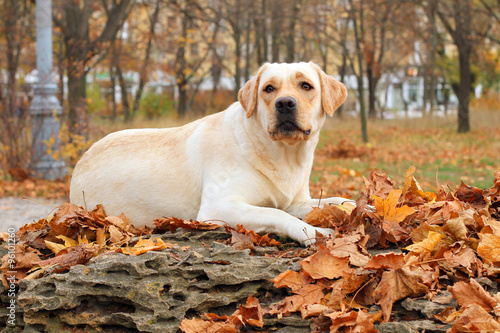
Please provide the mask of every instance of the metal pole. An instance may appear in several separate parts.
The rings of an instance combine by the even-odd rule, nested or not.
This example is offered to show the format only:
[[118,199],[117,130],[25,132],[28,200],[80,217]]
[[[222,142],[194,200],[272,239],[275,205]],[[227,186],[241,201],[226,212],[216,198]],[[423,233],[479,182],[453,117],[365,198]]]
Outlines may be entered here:
[[62,109],[56,96],[57,88],[56,84],[52,83],[52,15],[51,0],[36,0],[36,34],[37,56],[38,83],[34,87],[34,96],[31,102],[30,109],[32,120],[32,176],[45,179],[58,179],[63,177],[66,172],[66,167],[64,162],[53,157],[53,153],[58,151],[59,143],[60,117],[62,113]]

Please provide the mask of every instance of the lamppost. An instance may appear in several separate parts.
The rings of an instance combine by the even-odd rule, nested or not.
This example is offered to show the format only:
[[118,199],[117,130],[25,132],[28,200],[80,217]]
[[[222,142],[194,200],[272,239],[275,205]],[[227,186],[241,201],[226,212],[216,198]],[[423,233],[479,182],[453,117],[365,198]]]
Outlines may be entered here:
[[65,163],[60,160],[56,160],[53,155],[49,153],[49,149],[54,152],[58,151],[59,141],[58,136],[60,128],[60,123],[59,119],[62,113],[62,109],[56,96],[57,86],[51,81],[52,71],[52,15],[51,0],[36,0],[36,34],[37,56],[38,83],[34,87],[34,96],[31,102],[30,108],[30,112],[32,119],[32,176],[45,179],[55,179],[63,177],[66,170]]

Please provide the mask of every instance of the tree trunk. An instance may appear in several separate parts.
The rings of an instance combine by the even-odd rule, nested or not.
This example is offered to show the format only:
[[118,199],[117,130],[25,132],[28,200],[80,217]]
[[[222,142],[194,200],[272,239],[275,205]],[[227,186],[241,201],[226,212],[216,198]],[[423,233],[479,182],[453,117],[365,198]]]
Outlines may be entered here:
[[116,92],[116,73],[115,69],[113,65],[110,65],[109,69],[110,73],[110,77],[111,87],[110,86],[111,91],[112,111],[112,119],[115,120],[117,116],[117,111]]
[[373,63],[368,63],[366,72],[367,76],[368,84],[368,99],[369,103],[368,107],[368,116],[371,120],[376,118],[376,99],[375,92],[376,84],[376,80],[373,69]]
[[469,98],[471,91],[471,79],[470,60],[471,48],[466,45],[463,47],[458,48],[459,55],[460,77],[460,81],[458,95],[459,106],[458,107],[458,133],[465,133],[470,131],[469,110]]
[[[340,82],[344,83],[347,66],[347,58],[344,52],[342,54],[342,64],[340,68]],[[336,113],[338,118],[342,118],[343,114],[343,112],[344,104],[341,104],[337,110]]]
[[82,136],[86,139],[88,138],[88,124],[86,88],[86,76],[83,69],[79,70],[77,65],[68,66],[68,89],[70,93],[68,95],[68,127],[71,133]]
[[154,10],[150,20],[150,27],[146,49],[144,58],[140,74],[139,82],[138,87],[134,100],[132,110],[132,115],[136,116],[140,106],[140,102],[148,76],[147,73],[153,43],[153,39],[155,35],[155,27],[158,20],[159,13],[161,0],[156,0],[156,2]]
[[249,80],[250,79],[251,63],[250,43],[250,39],[251,21],[250,13],[247,11],[245,14],[245,23],[246,27],[245,31],[245,63],[244,76],[244,80],[245,82]]
[[126,122],[130,120],[130,107],[128,99],[128,94],[126,82],[120,65],[118,63],[115,68],[119,83],[121,91],[121,98],[124,121]]
[[299,12],[300,8],[300,0],[293,0],[291,3],[289,10],[290,10],[290,17],[289,28],[287,32],[287,40],[286,44],[287,48],[287,53],[286,62],[291,63],[295,61],[295,31],[297,16]]
[[[361,129],[362,139],[364,143],[369,143],[367,128],[367,124],[365,104],[364,97],[363,76],[364,72],[363,67],[363,53],[361,47],[361,38],[364,34],[363,9],[361,2],[360,7],[358,11],[359,17],[359,29],[356,17],[353,18],[355,37],[356,50],[357,54],[358,66],[359,73],[356,75],[358,84],[358,97],[360,109],[360,113]],[[352,6],[352,0],[351,2],[351,8]]]
[[280,62],[280,47],[281,41],[280,36],[282,32],[281,29],[283,13],[283,9],[281,5],[280,0],[274,0],[272,5],[271,22],[271,40],[272,44],[271,48],[272,56],[272,62]]

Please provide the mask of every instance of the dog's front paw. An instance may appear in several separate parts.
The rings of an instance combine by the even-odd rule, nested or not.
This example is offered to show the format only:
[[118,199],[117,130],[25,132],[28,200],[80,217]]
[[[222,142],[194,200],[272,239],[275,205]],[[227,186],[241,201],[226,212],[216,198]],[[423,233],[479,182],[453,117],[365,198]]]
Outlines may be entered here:
[[332,229],[326,228],[312,227],[305,230],[304,231],[304,238],[299,240],[300,244],[304,246],[309,246],[315,243],[316,243],[317,239],[320,238],[324,238],[335,237],[335,231]]

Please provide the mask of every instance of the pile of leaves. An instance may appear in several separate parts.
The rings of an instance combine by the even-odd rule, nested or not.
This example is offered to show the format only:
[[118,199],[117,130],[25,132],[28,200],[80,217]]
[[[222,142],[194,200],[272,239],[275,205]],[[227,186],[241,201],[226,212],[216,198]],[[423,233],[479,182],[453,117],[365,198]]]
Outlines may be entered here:
[[[394,182],[386,176],[372,172],[365,182],[365,189],[355,205],[329,206],[313,209],[306,217],[307,222],[315,226],[326,227],[336,230],[336,238],[318,238],[314,253],[300,262],[300,271],[288,270],[272,280],[276,288],[287,288],[290,294],[285,299],[262,310],[262,314],[253,314],[251,318],[266,315],[281,317],[299,313],[303,319],[313,317],[314,332],[324,331],[375,332],[374,323],[390,321],[393,304],[397,301],[409,297],[424,297],[439,303],[448,304],[452,299],[442,292],[448,290],[458,303],[459,308],[450,307],[435,316],[436,320],[453,325],[449,332],[480,332],[500,330],[498,318],[500,314],[500,295],[491,295],[473,278],[486,277],[496,281],[500,269],[500,171],[495,172],[494,186],[486,190],[470,187],[463,183],[454,191],[448,191],[443,187],[436,192],[424,192],[413,176],[415,171],[414,166],[406,172],[403,188],[396,188]],[[214,314],[206,314],[205,318],[184,319],[181,329],[185,332],[199,332],[201,328],[216,325],[222,332],[235,332],[246,322],[240,311],[230,317],[221,318]],[[397,247],[404,249],[404,253],[389,253],[370,256],[366,249],[374,248]],[[374,304],[380,305],[381,311],[368,314],[367,309]],[[260,321],[250,325],[263,327]]]
[[[16,234],[15,255],[15,261],[7,254],[2,257],[0,279],[6,288],[8,288],[7,276],[15,275],[15,284],[24,279],[36,279],[51,273],[59,273],[69,270],[73,265],[86,264],[91,258],[108,253],[117,252],[129,255],[139,255],[146,252],[171,248],[178,248],[184,251],[188,250],[190,246],[184,247],[162,241],[162,239],[153,237],[142,239],[143,235],[162,234],[168,231],[175,232],[178,228],[200,230],[213,230],[223,227],[217,224],[194,221],[188,221],[173,217],[156,219],[154,223],[156,227],[152,229],[145,227],[138,229],[133,227],[125,215],[115,216],[107,216],[101,204],[90,212],[83,208],[70,203],[66,203],[59,206],[54,213],[35,223],[28,224],[20,228]],[[266,235],[261,236],[240,226],[236,229],[225,225],[225,230],[233,235],[225,242],[237,249],[255,249],[255,246],[281,246],[279,242]],[[0,232],[0,240],[7,241],[9,236],[6,232]]]
[[[279,250],[264,255],[279,257],[301,257],[300,270],[291,270],[284,272],[272,280],[276,288],[287,288],[289,295],[277,303],[262,309],[258,299],[252,296],[229,317],[206,313],[203,318],[185,319],[180,327],[185,332],[213,331],[224,332],[236,332],[243,326],[263,327],[265,316],[284,317],[296,313],[304,318],[313,318],[314,331],[329,331],[375,332],[374,323],[390,321],[393,304],[397,301],[409,297],[423,297],[446,305],[452,300],[442,291],[449,291],[458,302],[459,308],[450,307],[435,316],[436,320],[453,325],[450,332],[499,330],[500,295],[492,295],[474,279],[482,276],[497,281],[500,268],[500,171],[496,171],[493,187],[483,190],[463,183],[454,190],[441,187],[435,192],[424,192],[414,177],[415,168],[411,167],[407,172],[400,188],[387,176],[372,172],[365,181],[365,188],[354,205],[314,207],[305,220],[312,225],[335,230],[336,238],[317,237],[315,245],[308,249],[283,249],[280,242],[266,235],[260,235],[241,226],[234,228],[225,225],[225,230],[232,235],[225,242],[237,249],[254,249],[259,246],[277,246]],[[62,272],[77,264],[85,264],[90,258],[112,252],[137,255],[148,251],[179,247],[161,239],[146,235],[174,232],[178,229],[211,230],[222,228],[217,224],[183,220],[174,217],[155,219],[156,229],[134,228],[125,216],[106,216],[101,205],[89,212],[82,208],[71,204],[63,204],[53,215],[23,227],[17,232],[16,261],[12,264],[7,255],[2,258],[1,271],[16,271],[16,280],[38,278],[54,272]],[[370,255],[367,250],[375,248],[399,248],[404,252]],[[369,314],[368,309],[375,304],[379,305],[381,311]],[[2,273],[2,281],[6,286],[7,282]],[[6,239],[8,235],[0,233],[0,237]],[[189,247],[180,248],[186,252]]]

